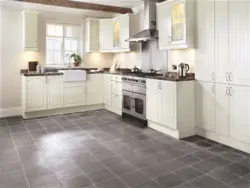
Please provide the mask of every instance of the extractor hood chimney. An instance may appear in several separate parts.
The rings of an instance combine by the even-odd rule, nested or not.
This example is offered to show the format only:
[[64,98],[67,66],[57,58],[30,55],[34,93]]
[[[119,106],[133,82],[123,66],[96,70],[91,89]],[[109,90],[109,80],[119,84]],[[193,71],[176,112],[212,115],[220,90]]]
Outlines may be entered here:
[[144,0],[144,30],[136,34],[130,38],[125,41],[130,42],[144,42],[152,40],[157,40],[158,38],[158,32],[156,28],[156,4],[157,0]]

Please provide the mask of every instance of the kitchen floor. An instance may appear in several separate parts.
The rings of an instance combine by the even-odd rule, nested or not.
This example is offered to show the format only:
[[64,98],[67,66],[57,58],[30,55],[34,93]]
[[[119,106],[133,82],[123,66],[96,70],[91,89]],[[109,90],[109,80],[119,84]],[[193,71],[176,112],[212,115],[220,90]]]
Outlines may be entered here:
[[105,110],[99,110],[88,112],[71,114],[26,120],[19,117],[0,119],[0,187],[9,188],[120,188],[128,187],[133,188],[226,188],[232,187],[237,188],[250,188],[250,156],[247,154],[209,140],[197,136],[184,140],[177,140],[149,128],[143,129],[135,127],[133,121],[124,121],[118,116]]

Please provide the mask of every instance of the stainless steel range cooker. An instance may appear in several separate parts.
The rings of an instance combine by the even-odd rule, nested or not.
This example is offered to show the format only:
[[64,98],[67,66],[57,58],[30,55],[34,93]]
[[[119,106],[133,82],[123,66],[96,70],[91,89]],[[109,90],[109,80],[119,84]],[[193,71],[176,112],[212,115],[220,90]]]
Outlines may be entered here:
[[122,79],[122,84],[123,100],[122,111],[123,115],[129,115],[144,121],[146,122],[146,79],[141,77],[131,76],[123,76]]

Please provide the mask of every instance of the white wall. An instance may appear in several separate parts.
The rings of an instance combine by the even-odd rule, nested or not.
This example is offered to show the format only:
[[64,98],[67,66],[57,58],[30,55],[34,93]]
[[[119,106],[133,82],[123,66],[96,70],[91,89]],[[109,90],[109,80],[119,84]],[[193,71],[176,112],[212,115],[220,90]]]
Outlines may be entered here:
[[[46,20],[74,23],[83,23],[84,17],[80,14],[68,14],[49,12],[39,12],[39,21],[38,25],[39,29],[38,37],[39,48],[39,52],[23,52],[23,36],[22,25],[23,27],[22,13],[21,15],[22,10],[18,8],[9,7],[5,7],[0,9],[2,13],[0,16],[0,117],[6,114],[8,115],[8,109],[14,109],[15,113],[21,106],[21,82],[20,69],[27,69],[27,62],[35,60],[40,61],[41,65],[46,65],[45,46],[46,25]],[[84,59],[87,67],[106,67],[110,67],[112,63],[113,55],[107,54],[95,55],[97,54],[87,54]],[[1,22],[2,24],[5,27],[1,27]]]

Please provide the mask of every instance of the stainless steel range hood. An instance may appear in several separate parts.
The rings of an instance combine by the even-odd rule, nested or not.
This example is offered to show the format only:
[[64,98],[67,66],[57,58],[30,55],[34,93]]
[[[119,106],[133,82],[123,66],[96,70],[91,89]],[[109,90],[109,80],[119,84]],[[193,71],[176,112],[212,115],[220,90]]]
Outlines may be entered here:
[[152,40],[157,40],[158,38],[158,32],[156,28],[156,4],[157,0],[144,0],[144,30],[138,33],[126,40],[128,42],[144,42]]

